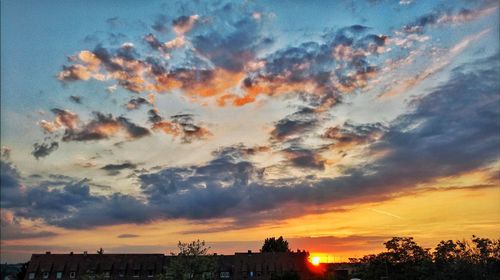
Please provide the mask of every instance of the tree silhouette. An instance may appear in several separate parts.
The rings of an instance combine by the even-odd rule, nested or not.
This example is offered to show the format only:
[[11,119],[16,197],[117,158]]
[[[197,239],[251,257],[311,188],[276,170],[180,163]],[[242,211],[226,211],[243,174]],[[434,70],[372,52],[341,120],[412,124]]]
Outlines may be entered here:
[[452,279],[456,280],[475,279],[481,280],[500,279],[500,240],[493,240],[473,236],[471,242],[465,241],[441,241],[435,248],[432,255],[429,249],[422,248],[410,237],[395,237],[385,243],[387,251],[374,255],[370,255],[357,259],[349,259],[359,267],[353,276],[363,279],[413,279],[418,280],[422,279],[439,280]]
[[290,250],[288,246],[288,241],[284,240],[282,236],[281,235],[278,239],[274,238],[276,237],[266,238],[262,247],[261,252],[290,252]]
[[176,257],[171,258],[170,262],[166,268],[166,274],[160,278],[169,279],[212,279],[214,276],[217,270],[218,261],[217,256],[207,254],[210,247],[206,246],[205,241],[196,240],[189,243],[183,243],[179,241],[178,245],[179,253],[175,254],[171,252],[171,255]]

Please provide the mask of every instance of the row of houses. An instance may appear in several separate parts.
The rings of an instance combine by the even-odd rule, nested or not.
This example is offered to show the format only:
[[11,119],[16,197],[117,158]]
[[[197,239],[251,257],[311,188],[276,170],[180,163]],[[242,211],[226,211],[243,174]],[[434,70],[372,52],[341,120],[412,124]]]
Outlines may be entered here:
[[[108,280],[141,280],[176,279],[169,276],[168,268],[177,257],[160,254],[76,254],[72,253],[66,254],[52,254],[48,252],[44,254],[36,254],[32,255],[24,280]],[[305,280],[315,278],[326,273],[342,276],[349,274],[349,270],[342,268],[337,271],[330,265],[314,266],[307,261],[308,254],[304,251],[280,253],[256,253],[250,251],[243,253],[236,253],[232,255],[216,255],[210,256],[215,262],[215,270],[202,276],[207,279],[253,279],[258,280],[271,279],[288,275],[296,275]],[[187,274],[183,278],[192,278],[195,276]]]

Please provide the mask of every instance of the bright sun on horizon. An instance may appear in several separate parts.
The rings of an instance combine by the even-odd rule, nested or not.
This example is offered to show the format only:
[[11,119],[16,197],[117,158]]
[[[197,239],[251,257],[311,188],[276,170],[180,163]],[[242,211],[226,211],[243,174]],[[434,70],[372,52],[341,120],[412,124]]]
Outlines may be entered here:
[[318,266],[320,264],[320,260],[321,260],[319,256],[315,256],[311,258],[311,262],[314,266]]

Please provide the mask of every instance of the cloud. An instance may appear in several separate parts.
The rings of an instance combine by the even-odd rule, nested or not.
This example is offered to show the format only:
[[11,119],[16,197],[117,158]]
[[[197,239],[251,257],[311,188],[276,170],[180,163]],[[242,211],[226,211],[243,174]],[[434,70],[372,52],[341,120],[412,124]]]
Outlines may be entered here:
[[121,234],[116,237],[118,238],[133,238],[140,237],[140,235],[132,234]]
[[427,27],[440,26],[450,24],[461,24],[472,21],[477,20],[477,19],[491,14],[495,12],[499,8],[496,6],[481,5],[481,7],[474,9],[461,9],[460,11],[444,10],[440,10],[429,13],[419,17],[413,22],[405,26],[403,30],[408,33],[422,33]]
[[113,176],[119,174],[121,170],[128,169],[133,169],[137,167],[137,165],[129,162],[124,162],[126,163],[116,164],[108,164],[102,167],[101,169],[106,171],[109,173],[107,174]]
[[95,226],[128,223],[144,223],[158,216],[152,207],[148,207],[142,202],[132,196],[115,193],[108,196],[91,194],[89,183],[86,179],[80,181],[68,180],[62,185],[48,181],[43,181],[31,186],[25,186],[20,183],[21,179],[14,167],[1,161],[2,171],[1,175],[2,183],[2,211],[8,210],[12,212],[15,217],[26,219],[39,219],[50,225],[68,228],[90,228]]
[[[277,179],[266,178],[266,167],[259,167],[250,161],[250,157],[261,149],[239,145],[218,150],[214,154],[214,158],[206,163],[182,167],[171,167],[139,175],[140,190],[145,200],[118,193],[105,196],[91,193],[88,180],[70,180],[66,182],[44,182],[31,186],[24,186],[20,175],[12,164],[1,160],[1,171],[2,208],[13,212],[15,216],[28,219],[40,219],[51,225],[69,228],[89,228],[97,226],[130,223],[146,223],[154,220],[182,218],[189,219],[232,218],[235,224],[262,223],[279,215],[283,218],[305,214],[308,205],[334,205],[339,208],[346,203],[376,199],[388,199],[395,193],[413,190],[416,186],[441,178],[469,172],[490,166],[498,160],[500,142],[497,105],[500,99],[497,94],[500,84],[497,78],[500,74],[499,55],[455,68],[448,81],[410,103],[411,109],[386,126],[377,124],[355,125],[349,123],[324,137],[342,143],[366,143],[369,153],[384,152],[374,160],[352,167],[345,167],[337,177],[324,177],[306,176]],[[315,156],[308,151],[296,148],[293,152],[304,157],[293,164],[321,169],[321,163],[314,162]],[[281,210],[293,204],[301,213]],[[128,168],[128,165],[109,165],[110,169]],[[372,143],[372,134],[381,131],[382,135]],[[190,117],[181,115],[174,118],[182,120]]]
[[242,70],[246,63],[255,59],[259,50],[270,45],[273,41],[271,38],[264,35],[264,22],[257,20],[253,17],[253,11],[246,9],[240,5],[232,4],[226,4],[222,8],[214,10],[210,16],[209,22],[198,27],[195,34],[191,34],[193,46],[203,56],[209,59],[212,64],[216,67],[235,72]]
[[2,159],[8,160],[10,159],[11,151],[12,151],[10,147],[4,146],[2,146],[0,151],[0,155]]
[[40,238],[57,236],[56,232],[46,231],[42,231],[27,227],[22,225],[20,221],[11,211],[3,210],[1,213],[1,217],[0,222],[2,235],[2,240],[14,240],[25,239]]
[[159,130],[167,134],[171,135],[175,137],[181,137],[182,143],[190,143],[195,140],[205,139],[208,137],[212,136],[212,134],[209,130],[198,125],[194,124],[194,115],[190,114],[186,114],[174,115],[170,117],[170,121],[164,121],[163,118],[158,115],[156,111],[150,109],[149,114],[150,116],[149,120],[153,122],[153,130]]
[[[261,97],[273,97],[285,94],[299,96],[318,112],[326,111],[342,101],[344,95],[370,89],[369,81],[383,77],[384,64],[390,59],[403,60],[413,53],[400,50],[424,42],[430,37],[421,35],[427,26],[459,23],[469,21],[493,13],[498,7],[491,5],[481,5],[477,8],[458,11],[442,9],[420,17],[395,32],[393,37],[375,32],[369,27],[357,24],[327,31],[320,39],[279,48],[270,53],[270,48],[275,39],[269,27],[269,14],[254,4],[221,3],[206,5],[202,12],[185,5],[178,18],[172,20],[171,25],[176,37],[162,41],[163,33],[168,31],[169,16],[159,15],[153,25],[153,33],[145,34],[143,41],[155,51],[150,52],[126,43],[117,48],[98,45],[92,50],[84,50],[71,57],[68,65],[57,75],[62,82],[94,79],[103,81],[114,80],[119,86],[136,93],[143,92],[165,93],[180,90],[190,101],[203,103],[214,102],[221,106],[241,106],[255,102]],[[426,78],[427,74],[440,69],[436,68],[401,83],[397,91],[406,89]],[[140,105],[133,102],[128,105],[133,109]],[[394,46],[399,46],[398,51],[388,52]]]
[[80,96],[76,96],[72,95],[69,97],[70,101],[71,101],[77,104],[81,104],[82,103],[81,100],[82,98]]
[[276,123],[274,128],[271,132],[272,138],[281,141],[294,137],[300,136],[315,129],[318,125],[320,121],[312,108],[304,107],[298,111],[280,120]]
[[21,175],[12,163],[6,160],[2,159],[0,161],[0,192],[1,190],[0,202],[2,210],[17,204],[22,198],[23,194],[23,187],[21,181]]
[[172,21],[172,26],[175,33],[179,35],[182,35],[190,31],[199,18],[199,15],[192,15],[190,16],[181,16],[177,18]]
[[140,108],[140,106],[150,104],[149,101],[144,98],[140,97],[136,98],[134,98],[129,101],[126,106],[128,110],[132,110]]
[[[464,38],[459,42],[448,50],[447,50],[445,54],[439,54],[439,59],[429,65],[424,69],[412,77],[405,79],[399,79],[396,81],[392,82],[388,89],[383,91],[378,97],[382,99],[385,98],[389,98],[402,93],[406,92],[431,76],[445,68],[447,66],[473,42],[478,40],[492,30],[486,29],[478,33],[468,36]],[[405,39],[409,39],[416,34],[411,34]]]
[[136,165],[128,162],[120,164],[109,164],[102,167],[101,169],[109,171],[112,171],[126,169],[131,169],[136,168]]
[[[269,20],[268,14],[252,4],[221,3],[208,6],[203,16],[194,11],[191,15],[183,15],[171,22],[176,36],[163,43],[154,33],[145,34],[143,40],[154,52],[146,52],[129,44],[125,44],[117,48],[109,48],[99,45],[92,50],[83,50],[71,58],[69,66],[65,66],[58,76],[61,81],[68,82],[91,79],[116,81],[117,85],[133,92],[152,92],[163,93],[179,90],[194,102],[215,102],[220,106],[230,105],[241,106],[255,102],[259,96],[273,97],[284,94],[293,94],[307,100],[316,111],[324,111],[339,103],[343,94],[359,91],[367,86],[368,82],[379,74],[380,55],[384,53],[390,41],[387,35],[369,33],[370,27],[358,25],[349,26],[325,33],[320,40],[307,42],[279,49],[270,53],[265,53],[274,41],[272,34],[267,27]],[[160,15],[152,28],[164,33],[168,17]],[[136,108],[138,104],[131,102],[128,107]]]
[[276,216],[272,213],[284,215],[302,215],[297,213],[277,211],[288,205],[301,205],[296,209],[303,209],[308,205],[341,205],[358,201],[389,198],[392,194],[414,189],[419,184],[487,167],[498,160],[500,142],[497,105],[500,99],[497,94],[500,83],[497,78],[500,74],[499,55],[455,68],[449,80],[436,88],[426,95],[412,101],[410,110],[383,128],[379,124],[361,125],[348,124],[328,137],[335,141],[362,142],[372,134],[384,130],[383,135],[376,141],[368,145],[369,152],[385,152],[373,161],[344,169],[338,177],[294,177],[287,179],[267,179],[265,173],[265,168],[259,167],[249,161],[245,146],[236,146],[216,151],[212,160],[202,164],[183,167],[171,167],[138,176],[142,193],[145,198],[144,202],[128,195],[114,194],[107,196],[92,195],[86,182],[74,182],[61,188],[51,188],[43,185],[21,191],[20,176],[13,166],[2,161],[2,209],[14,209],[16,215],[26,218],[40,218],[49,224],[72,228],[79,228],[124,223],[143,223],[158,219],[184,218],[188,219],[233,218],[235,223],[259,223]]
[[[309,204],[340,203],[344,200],[354,200],[376,195],[380,198],[385,194],[412,188],[420,184],[437,178],[450,176],[490,165],[498,158],[498,146],[500,142],[497,132],[499,128],[497,120],[499,116],[496,106],[499,100],[496,92],[500,86],[495,78],[500,72],[497,58],[491,58],[466,67],[467,71],[461,68],[456,69],[448,82],[440,86],[426,96],[412,102],[413,109],[400,117],[386,128],[378,124],[356,126],[351,124],[326,136],[341,143],[367,143],[371,152],[387,152],[373,162],[345,169],[339,177],[316,179],[298,178],[267,181],[262,175],[262,171],[246,160],[222,153],[213,160],[203,165],[180,168],[168,168],[158,172],[139,176],[144,191],[151,203],[160,207],[167,216],[194,219],[243,216],[247,213],[263,213],[290,203]],[[385,131],[372,143],[373,135]]]
[[119,133],[124,133],[128,139],[138,139],[150,135],[149,129],[136,125],[124,117],[114,117],[110,114],[106,115],[99,112],[94,112],[94,119],[87,123],[73,129],[69,128],[66,129],[62,138],[63,141],[86,141],[106,139]]
[[380,123],[364,124],[357,125],[346,121],[343,125],[327,128],[322,137],[325,139],[331,140],[334,142],[330,146],[331,148],[340,149],[345,149],[354,146],[369,144],[373,143],[382,137],[385,130],[385,126]]
[[60,129],[68,129],[72,130],[76,128],[79,124],[79,120],[78,116],[74,113],[70,111],[56,108],[55,108],[50,111],[57,116],[55,118],[53,121],[47,121],[43,120],[38,123],[46,133],[52,133]]
[[162,33],[164,33],[168,32],[168,27],[167,29],[168,21],[168,17],[165,15],[158,15],[154,23],[151,27],[156,31]]
[[152,123],[157,123],[163,120],[163,118],[158,114],[157,110],[153,109],[150,109],[148,112],[148,120]]
[[258,95],[273,96],[283,94],[298,94],[309,101],[318,111],[323,111],[333,106],[339,102],[342,94],[353,92],[365,87],[369,79],[375,77],[378,72],[377,66],[373,63],[377,58],[379,54],[385,52],[385,46],[389,41],[386,35],[365,34],[368,28],[358,25],[354,25],[324,34],[324,42],[306,42],[296,46],[280,49],[264,58],[261,62],[262,66],[254,71],[249,71],[242,85],[245,96],[227,95],[222,97],[226,100],[232,100],[234,105],[243,105],[255,101]]
[[31,154],[37,159],[48,156],[50,154],[59,148],[59,144],[56,142],[51,142],[50,144],[46,143],[38,144],[40,143],[35,143],[33,146],[34,148]]
[[281,151],[285,156],[286,160],[292,165],[296,167],[303,168],[315,169],[324,170],[327,160],[320,155],[317,151],[298,147],[290,147]]

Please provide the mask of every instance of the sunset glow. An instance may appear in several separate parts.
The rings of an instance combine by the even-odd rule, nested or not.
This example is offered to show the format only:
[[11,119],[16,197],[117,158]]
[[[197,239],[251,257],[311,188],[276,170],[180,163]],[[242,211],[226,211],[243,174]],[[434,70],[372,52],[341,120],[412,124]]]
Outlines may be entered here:
[[259,252],[266,237],[283,236],[293,251],[305,250],[311,254],[307,266],[344,261],[384,250],[384,242],[395,236],[412,236],[422,247],[433,249],[440,240],[461,240],[475,236],[498,239],[500,223],[500,88],[499,1],[364,1],[98,1],[67,1],[1,0],[1,219],[0,262],[24,262],[34,253],[94,252],[100,248],[109,253],[171,253],[179,241],[205,240],[212,253]]

